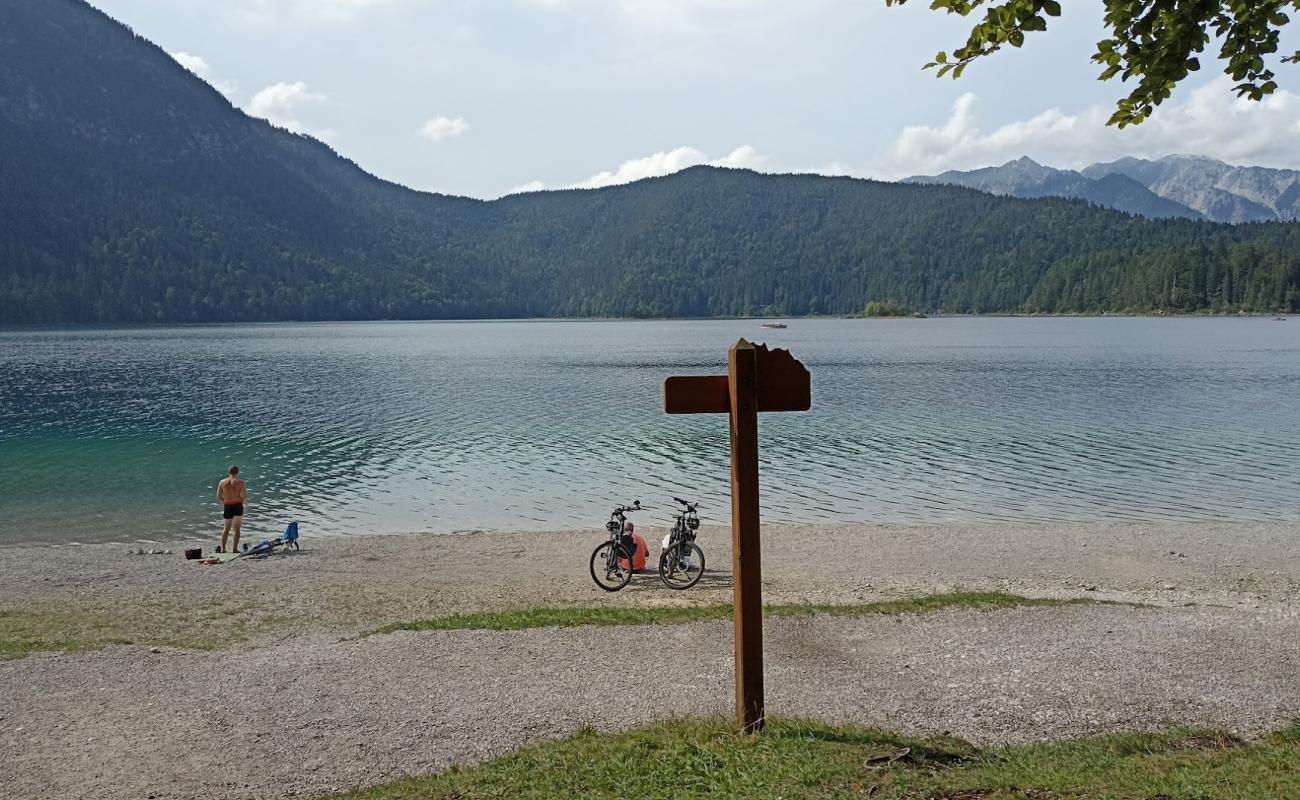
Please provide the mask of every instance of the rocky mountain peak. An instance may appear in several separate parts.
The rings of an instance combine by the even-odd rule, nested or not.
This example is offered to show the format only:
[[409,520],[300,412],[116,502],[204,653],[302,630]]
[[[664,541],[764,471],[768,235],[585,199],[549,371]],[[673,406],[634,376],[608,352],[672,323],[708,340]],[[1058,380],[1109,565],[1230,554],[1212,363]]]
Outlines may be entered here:
[[996,166],[964,172],[953,171],[937,176],[916,176],[908,182],[953,184],[1019,197],[1061,196],[1085,199],[1104,206],[1148,217],[1182,216],[1231,223],[1300,219],[1296,198],[1300,190],[1300,171],[1252,166],[1235,166],[1207,156],[1192,154],[1172,154],[1153,160],[1125,156],[1109,163],[1097,163],[1078,171],[1057,169],[1043,165],[1026,156]]

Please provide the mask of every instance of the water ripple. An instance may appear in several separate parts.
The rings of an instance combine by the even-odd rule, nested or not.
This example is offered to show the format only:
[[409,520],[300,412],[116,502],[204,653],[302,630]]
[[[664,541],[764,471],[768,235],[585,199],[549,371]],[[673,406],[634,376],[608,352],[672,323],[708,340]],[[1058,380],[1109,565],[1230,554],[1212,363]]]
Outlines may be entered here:
[[661,382],[668,375],[721,373],[729,343],[770,333],[804,360],[814,375],[813,412],[764,416],[761,422],[763,507],[767,519],[793,521],[1091,520],[1300,519],[1300,326],[1255,319],[942,319],[919,321],[796,321],[787,331],[763,332],[747,321],[333,324],[0,332],[0,480],[7,488],[0,541],[161,539],[213,533],[213,489],[228,463],[238,462],[251,486],[249,526],[265,533],[296,517],[315,533],[598,527],[611,505],[639,498],[652,507],[642,522],[666,524],[674,493],[702,499],[710,522],[725,522],[729,511],[728,434],[725,416],[668,417],[662,413]]

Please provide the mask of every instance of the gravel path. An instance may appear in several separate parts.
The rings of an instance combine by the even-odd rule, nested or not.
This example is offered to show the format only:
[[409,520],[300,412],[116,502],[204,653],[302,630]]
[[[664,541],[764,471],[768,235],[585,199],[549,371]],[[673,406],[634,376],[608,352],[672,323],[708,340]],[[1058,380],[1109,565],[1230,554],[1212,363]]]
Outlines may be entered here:
[[[272,798],[313,795],[470,762],[583,728],[617,729],[686,714],[727,711],[731,700],[730,627],[722,622],[678,626],[402,633],[351,640],[304,636],[268,646],[199,654],[124,645],[81,655],[40,655],[0,664],[0,781],[8,798]],[[1211,608],[1077,606],[980,612],[951,610],[929,616],[779,619],[767,623],[769,709],[774,713],[882,726],[905,733],[950,733],[983,743],[1061,738],[1083,733],[1196,724],[1255,734],[1283,725],[1300,710],[1300,618],[1293,612]]]
[[[0,631],[32,629],[88,640],[227,642],[249,637],[215,653],[128,645],[81,653],[43,653],[0,665],[0,798],[229,798],[307,796],[480,759],[588,725],[615,729],[686,714],[728,710],[732,698],[729,625],[409,633],[349,638],[385,623],[458,612],[553,605],[636,606],[728,601],[730,548],[726,531],[706,529],[701,536],[711,573],[689,593],[669,592],[647,575],[613,596],[592,586],[585,562],[601,533],[305,538],[302,554],[204,568],[173,555],[128,555],[126,545],[0,547]],[[960,589],[1005,591],[1039,597],[1086,597],[1156,603],[1158,608],[1079,606],[898,617],[779,619],[767,623],[769,708],[775,713],[879,725],[911,734],[947,731],[980,742],[1017,741],[1183,724],[1214,725],[1250,734],[1278,727],[1300,713],[1300,558],[1295,547],[1300,523],[1141,524],[1091,523],[903,526],[767,526],[763,532],[765,598],[771,602],[847,603]]]

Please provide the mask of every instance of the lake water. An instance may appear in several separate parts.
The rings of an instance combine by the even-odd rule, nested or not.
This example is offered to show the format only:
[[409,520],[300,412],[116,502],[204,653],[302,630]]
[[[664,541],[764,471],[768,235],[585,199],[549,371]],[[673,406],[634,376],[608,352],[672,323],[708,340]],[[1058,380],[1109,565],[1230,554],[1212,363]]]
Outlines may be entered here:
[[709,524],[728,520],[728,436],[725,416],[669,417],[662,412],[662,381],[667,375],[723,373],[726,349],[742,336],[790,348],[812,372],[814,405],[809,413],[765,415],[760,422],[764,514],[767,520],[830,521],[1300,519],[1300,319],[945,318],[922,320],[793,320],[787,330],[763,330],[756,321],[386,323],[0,331],[0,542],[211,539],[221,523],[213,491],[229,464],[238,463],[251,491],[246,532],[278,532],[289,518],[302,520],[305,535],[479,529],[534,530],[601,526],[612,505],[638,498],[655,509],[633,518],[653,525],[667,520],[672,494],[702,499]]

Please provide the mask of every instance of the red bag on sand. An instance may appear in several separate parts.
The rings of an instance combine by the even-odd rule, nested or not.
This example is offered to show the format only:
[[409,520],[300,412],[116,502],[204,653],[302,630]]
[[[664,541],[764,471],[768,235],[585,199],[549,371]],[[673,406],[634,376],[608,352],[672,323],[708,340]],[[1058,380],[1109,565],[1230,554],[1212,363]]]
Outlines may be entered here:
[[[632,537],[636,549],[632,559],[632,569],[639,572],[644,569],[647,561],[648,553],[648,546],[642,535],[633,532]],[[626,560],[620,560],[620,566],[626,569],[628,565]]]

